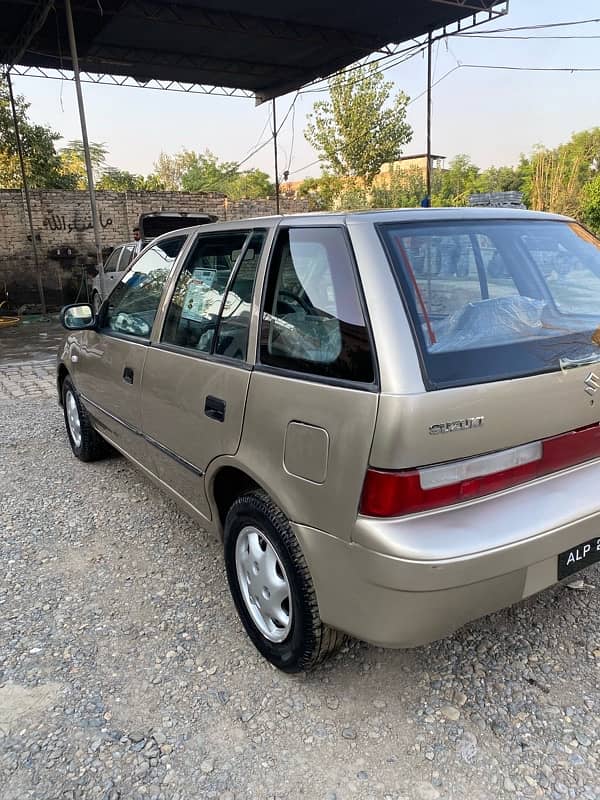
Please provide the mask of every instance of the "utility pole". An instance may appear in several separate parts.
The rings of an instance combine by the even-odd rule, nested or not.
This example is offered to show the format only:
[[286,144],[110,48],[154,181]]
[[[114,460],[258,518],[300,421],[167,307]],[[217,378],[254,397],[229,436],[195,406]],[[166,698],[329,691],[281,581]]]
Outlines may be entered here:
[[428,34],[427,53],[427,59],[428,63],[427,74],[427,138],[426,189],[427,207],[431,206],[431,169],[432,165],[431,136],[432,110],[432,33],[430,30]]
[[272,103],[273,125],[274,158],[275,176],[276,207],[276,212],[278,216],[280,213],[280,188],[278,170],[278,159],[277,136],[276,113],[276,102],[274,97]]
[[102,254],[102,250],[100,234],[100,226],[89,146],[79,67],[71,5],[71,0],[65,0],[65,11],[72,64],[76,89],[82,135],[82,139],[86,169],[96,252],[97,266],[99,271],[101,292],[104,299],[106,296],[106,290]]

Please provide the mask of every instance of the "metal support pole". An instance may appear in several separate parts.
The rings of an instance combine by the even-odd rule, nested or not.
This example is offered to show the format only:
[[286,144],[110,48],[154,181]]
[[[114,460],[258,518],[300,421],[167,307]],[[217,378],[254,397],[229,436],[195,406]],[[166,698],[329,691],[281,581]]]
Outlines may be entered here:
[[102,250],[100,234],[100,226],[89,146],[78,60],[72,14],[71,0],[65,0],[65,9],[71,58],[77,96],[87,177],[96,251],[97,267],[99,271],[101,292],[103,297],[106,297],[106,289],[102,255]]
[[276,214],[280,215],[280,188],[278,170],[278,160],[277,137],[276,112],[276,102],[274,97],[272,101],[273,125],[274,158],[275,178],[276,206]]
[[32,214],[30,196],[22,147],[18,119],[11,80],[10,71],[6,75],[12,114],[21,173],[24,191],[35,267],[37,283],[42,315],[46,314],[46,304],[35,233]]
[[432,107],[432,33],[430,30],[428,34],[427,57],[428,61],[427,78],[427,139],[426,188],[427,206],[431,206],[431,162],[432,158],[431,143],[431,129]]

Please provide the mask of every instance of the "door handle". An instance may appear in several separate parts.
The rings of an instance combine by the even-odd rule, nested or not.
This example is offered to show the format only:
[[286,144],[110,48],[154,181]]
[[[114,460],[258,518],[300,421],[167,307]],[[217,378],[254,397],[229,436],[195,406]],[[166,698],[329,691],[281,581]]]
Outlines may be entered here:
[[223,422],[225,418],[226,402],[219,398],[210,395],[206,397],[204,411],[206,416],[217,421]]
[[125,367],[123,371],[123,381],[129,384],[133,384],[134,380],[134,373],[133,369],[129,367]]

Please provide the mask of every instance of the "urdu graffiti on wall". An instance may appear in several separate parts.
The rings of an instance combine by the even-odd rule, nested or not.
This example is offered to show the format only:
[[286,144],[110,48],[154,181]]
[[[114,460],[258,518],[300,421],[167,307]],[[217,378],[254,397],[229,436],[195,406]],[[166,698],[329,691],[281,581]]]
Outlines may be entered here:
[[[82,220],[77,213],[68,222],[66,216],[52,213],[45,217],[43,221],[43,227],[51,231],[78,232],[83,232],[87,230],[93,229],[93,224],[91,220]],[[99,220],[101,227],[105,229],[113,224],[112,217],[107,217],[105,221],[101,211],[99,215]]]

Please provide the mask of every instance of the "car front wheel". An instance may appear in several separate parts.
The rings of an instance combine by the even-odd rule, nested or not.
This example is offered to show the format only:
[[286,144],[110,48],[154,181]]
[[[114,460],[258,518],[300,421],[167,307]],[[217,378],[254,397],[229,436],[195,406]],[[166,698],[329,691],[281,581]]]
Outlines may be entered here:
[[230,590],[240,618],[251,640],[264,657],[281,670],[291,673],[312,669],[339,648],[345,639],[343,634],[323,624],[320,620],[316,595],[309,570],[298,543],[285,516],[264,492],[256,490],[243,495],[235,501],[228,512],[225,524],[225,561]]
[[62,398],[65,423],[70,445],[75,456],[82,461],[87,462],[98,460],[106,455],[109,449],[108,445],[91,425],[90,418],[81,401],[70,377],[66,377],[62,386]]

